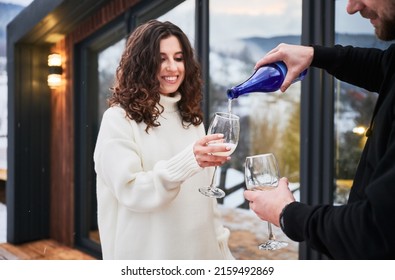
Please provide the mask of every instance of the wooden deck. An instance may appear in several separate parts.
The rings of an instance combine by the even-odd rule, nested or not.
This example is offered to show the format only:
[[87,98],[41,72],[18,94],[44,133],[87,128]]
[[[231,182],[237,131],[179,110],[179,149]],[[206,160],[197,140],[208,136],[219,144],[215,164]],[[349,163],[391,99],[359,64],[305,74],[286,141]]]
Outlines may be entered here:
[[32,242],[19,245],[13,245],[8,243],[4,243],[0,244],[0,260],[94,260],[95,258],[78,250],[70,248],[60,244],[55,241],[51,240],[41,240],[39,241]]

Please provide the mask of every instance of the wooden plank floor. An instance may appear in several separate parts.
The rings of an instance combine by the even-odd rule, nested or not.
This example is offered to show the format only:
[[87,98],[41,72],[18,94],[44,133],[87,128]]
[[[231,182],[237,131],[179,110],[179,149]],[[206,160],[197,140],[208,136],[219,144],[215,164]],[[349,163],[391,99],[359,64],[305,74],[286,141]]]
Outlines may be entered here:
[[53,240],[40,240],[19,245],[15,245],[7,243],[0,244],[0,260],[94,260],[95,258],[85,253],[69,247],[63,245]]

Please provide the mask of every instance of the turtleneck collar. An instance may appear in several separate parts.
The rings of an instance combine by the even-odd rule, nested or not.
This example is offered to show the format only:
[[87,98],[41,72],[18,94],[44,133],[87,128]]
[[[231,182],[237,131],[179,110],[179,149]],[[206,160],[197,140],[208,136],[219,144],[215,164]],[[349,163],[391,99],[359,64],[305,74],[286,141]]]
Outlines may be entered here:
[[177,107],[178,100],[179,102],[181,98],[181,94],[178,92],[173,96],[168,96],[161,94],[160,95],[160,99],[159,103],[164,107],[164,112],[168,112],[169,113],[178,111],[178,105]]

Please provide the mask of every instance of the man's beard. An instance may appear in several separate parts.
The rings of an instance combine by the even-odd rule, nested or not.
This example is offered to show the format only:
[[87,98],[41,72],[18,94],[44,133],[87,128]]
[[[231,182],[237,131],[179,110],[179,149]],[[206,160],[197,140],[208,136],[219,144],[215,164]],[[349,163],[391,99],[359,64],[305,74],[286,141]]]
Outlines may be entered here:
[[382,25],[381,28],[376,28],[375,32],[378,38],[385,41],[390,41],[395,39],[395,16],[393,19],[387,20],[382,21]]

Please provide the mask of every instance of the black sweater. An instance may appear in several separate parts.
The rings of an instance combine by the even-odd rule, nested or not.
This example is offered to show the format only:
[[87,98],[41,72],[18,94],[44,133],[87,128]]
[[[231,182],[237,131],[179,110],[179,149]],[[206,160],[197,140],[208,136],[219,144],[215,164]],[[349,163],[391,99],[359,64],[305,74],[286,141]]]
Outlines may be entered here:
[[296,241],[306,241],[310,247],[334,259],[395,259],[395,113],[395,44],[385,50],[336,46],[332,48],[314,46],[314,58],[311,66],[321,68],[341,80],[379,94],[373,118],[372,130],[364,148],[357,170],[347,205],[337,206],[328,205],[310,206],[301,203],[295,202],[286,208],[283,215],[284,221],[284,231],[288,237]]

